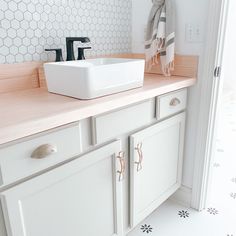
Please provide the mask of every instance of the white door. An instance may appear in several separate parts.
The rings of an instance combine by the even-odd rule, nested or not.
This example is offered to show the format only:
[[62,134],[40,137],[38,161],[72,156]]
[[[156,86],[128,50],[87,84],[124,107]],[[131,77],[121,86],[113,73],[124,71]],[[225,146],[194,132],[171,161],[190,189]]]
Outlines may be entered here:
[[131,178],[131,225],[134,226],[136,225],[145,218],[179,188],[181,184],[182,172],[182,164],[184,140],[185,118],[185,113],[182,113],[171,118],[156,124],[135,134],[130,137],[131,144],[130,148],[131,160],[130,158]]
[[116,141],[55,169],[42,175],[23,183],[0,194],[7,228],[8,236],[107,236],[122,235],[122,192],[121,179],[118,172],[123,164],[122,159],[119,158],[120,146],[120,142]]
[[196,151],[194,165],[192,191],[191,207],[200,211],[204,209],[206,206],[211,178],[212,152],[215,142],[214,138],[217,119],[217,111],[219,100],[219,96],[222,84],[222,82],[220,78],[224,48],[229,6],[229,0],[209,0],[209,10],[210,8],[207,24],[204,58],[201,79],[201,92],[198,98],[199,102],[199,114],[197,118],[198,122],[197,124],[196,145]]

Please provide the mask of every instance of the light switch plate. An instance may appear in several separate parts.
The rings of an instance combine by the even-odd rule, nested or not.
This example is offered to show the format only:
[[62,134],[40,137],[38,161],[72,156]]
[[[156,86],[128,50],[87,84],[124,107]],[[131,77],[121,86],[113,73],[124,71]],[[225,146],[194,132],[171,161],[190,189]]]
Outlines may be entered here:
[[185,36],[186,42],[191,43],[199,43],[203,41],[202,34],[202,29],[200,25],[201,24],[195,23],[187,23],[185,29]]

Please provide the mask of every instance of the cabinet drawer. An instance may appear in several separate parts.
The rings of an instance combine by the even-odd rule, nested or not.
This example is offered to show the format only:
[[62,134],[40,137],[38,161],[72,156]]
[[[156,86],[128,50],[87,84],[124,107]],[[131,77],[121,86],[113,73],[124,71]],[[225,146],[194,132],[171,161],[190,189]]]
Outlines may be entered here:
[[[25,177],[40,171],[61,162],[78,154],[81,152],[80,133],[80,125],[78,124],[56,131],[43,133],[39,135],[32,137],[25,141],[0,149],[0,186],[8,184]],[[35,155],[32,157],[33,151]],[[34,152],[36,149],[39,151]],[[40,150],[38,149],[40,146]]]
[[162,119],[169,116],[179,112],[185,109],[186,108],[187,98],[187,89],[184,89],[170,93],[157,97],[157,119]]
[[94,144],[100,143],[110,140],[108,139],[116,138],[120,135],[125,134],[139,128],[149,124],[155,117],[155,102],[153,98],[144,102],[119,110],[94,117],[93,118],[93,134],[94,132],[93,138]]

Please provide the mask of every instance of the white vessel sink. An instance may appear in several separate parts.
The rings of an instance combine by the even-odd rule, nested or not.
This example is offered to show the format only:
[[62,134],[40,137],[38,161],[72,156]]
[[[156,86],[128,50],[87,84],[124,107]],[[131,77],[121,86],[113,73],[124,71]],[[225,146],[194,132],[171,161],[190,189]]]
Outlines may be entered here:
[[143,86],[144,72],[144,68],[145,64],[144,60],[134,59],[112,58],[99,58],[97,59],[92,59],[77,61],[46,63],[44,65],[48,89],[49,92],[60,94],[81,99],[90,99],[127,90]]

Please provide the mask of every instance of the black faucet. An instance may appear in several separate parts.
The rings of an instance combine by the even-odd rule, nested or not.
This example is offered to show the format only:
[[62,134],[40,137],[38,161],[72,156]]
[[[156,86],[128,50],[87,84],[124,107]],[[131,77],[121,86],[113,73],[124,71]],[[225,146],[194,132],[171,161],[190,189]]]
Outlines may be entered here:
[[73,45],[74,41],[79,41],[83,43],[87,43],[91,41],[90,40],[88,37],[67,37],[66,40],[66,45],[67,55],[67,59],[65,60],[70,61],[75,60],[74,49]]

